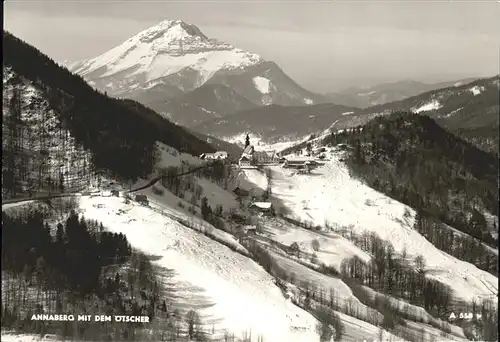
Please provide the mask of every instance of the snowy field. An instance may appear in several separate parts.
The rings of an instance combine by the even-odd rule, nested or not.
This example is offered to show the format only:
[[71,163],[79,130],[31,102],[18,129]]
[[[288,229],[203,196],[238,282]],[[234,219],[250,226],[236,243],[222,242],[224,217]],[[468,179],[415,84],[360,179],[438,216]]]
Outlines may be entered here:
[[177,299],[186,302],[177,304],[186,306],[197,307],[204,320],[220,334],[226,329],[238,336],[250,331],[255,338],[261,334],[265,341],[318,341],[315,329],[316,321],[311,315],[295,306],[284,298],[280,290],[274,283],[272,277],[253,261],[202,235],[148,208],[133,203],[125,204],[122,198],[110,197],[81,197],[80,205],[86,218],[99,220],[112,231],[124,233],[133,247],[160,258],[154,263],[169,270],[172,275],[171,283],[184,287],[175,289]]
[[53,335],[51,335],[47,334],[43,336],[32,334],[19,334],[12,332],[2,332],[1,337],[1,341],[4,342],[43,342],[56,341],[60,341],[60,339]]
[[234,193],[227,191],[206,179],[202,178],[196,178],[197,183],[203,188],[203,193],[202,197],[206,197],[209,205],[215,210],[216,205],[221,205],[224,211],[228,212],[232,209],[236,209],[240,206],[236,200],[236,196]]
[[[170,218],[183,222],[189,222],[193,228],[201,232],[209,231],[211,236],[213,236],[227,245],[231,246],[236,250],[246,255],[248,254],[248,251],[238,242],[234,236],[221,230],[216,229],[213,225],[203,220],[200,216],[200,208],[195,207],[195,211],[198,216],[190,214],[188,211],[190,205],[186,200],[181,200],[173,194],[159,185],[155,185],[165,190],[162,195],[155,194],[150,188],[136,192],[135,194],[145,194],[148,198],[150,206],[154,211],[165,214]],[[179,202],[183,203],[184,208],[180,208],[178,205]]]
[[413,339],[415,340],[432,341],[447,342],[470,341],[464,336],[458,336],[446,333],[442,331],[427,324],[405,320],[406,324],[404,328],[409,334],[413,335]]
[[202,164],[203,160],[186,153],[181,153],[174,148],[159,142],[156,143],[159,154],[158,161],[155,168],[161,168],[159,167],[165,168],[171,166],[179,166],[183,164],[181,163],[186,163],[193,166]]
[[413,110],[414,113],[420,113],[422,112],[436,110],[442,107],[440,103],[436,100],[434,100],[430,102],[422,105],[419,107]]
[[[367,254],[342,237],[334,233],[315,232],[280,221],[274,220],[266,224],[261,235],[288,246],[294,242],[298,243],[303,253],[316,253],[318,261],[329,265],[338,266],[343,259],[356,255],[365,261],[370,258]],[[333,289],[338,303],[344,305],[348,300],[351,306],[356,308],[363,317],[368,318],[368,312],[374,311],[360,302],[354,295],[349,287],[340,279],[322,274],[286,256],[282,252],[278,253],[270,248],[271,254],[280,267],[284,268],[300,282],[308,282],[311,287],[324,288],[329,296],[328,289]],[[425,323],[432,322],[439,324],[444,322],[434,318],[423,308],[408,303],[389,296],[384,296],[389,299],[393,306],[405,311],[423,321],[422,326],[411,325],[406,328],[408,332],[417,336],[421,335],[420,331],[423,327],[427,334],[423,341],[430,341],[441,331]],[[453,334],[459,340],[465,338],[462,328],[450,324],[449,326]],[[371,337],[376,328],[363,321],[365,325],[371,327],[362,334]],[[320,250],[313,252],[311,242],[316,239],[320,242]],[[351,326],[352,317],[343,315],[350,318],[343,322],[346,327]],[[374,296],[377,292],[367,287],[363,287]],[[347,332],[345,337],[348,341],[351,333]],[[359,332],[352,336],[360,336]],[[302,262],[307,262],[303,257]]]
[[270,92],[271,88],[271,81],[267,78],[261,76],[257,76],[252,79],[256,89],[263,94],[267,94]]
[[[391,302],[392,307],[396,307],[406,312],[422,322],[418,324],[421,324],[431,328],[435,331],[441,331],[433,327],[429,324],[432,322],[435,324],[441,324],[449,322],[446,320],[441,320],[433,317],[422,307],[410,304],[407,302],[400,300],[388,295],[382,295]],[[461,338],[465,338],[463,328],[453,324],[449,324],[450,332],[455,336]],[[381,294],[366,286],[363,286],[364,289],[374,297]],[[409,320],[406,321],[410,322]]]
[[[335,152],[331,154],[331,160],[308,175],[291,175],[287,170],[280,167],[272,167],[274,176],[272,194],[283,202],[298,219],[318,225],[324,226],[325,222],[342,227],[350,227],[355,234],[361,234],[366,231],[376,233],[383,239],[391,242],[397,252],[402,252],[406,247],[407,255],[411,257],[422,255],[425,259],[427,275],[453,288],[455,297],[469,301],[495,298],[498,292],[498,279],[490,273],[480,270],[476,266],[453,257],[439,250],[413,229],[414,210],[376,191],[357,180],[350,177],[347,167],[340,161],[340,154]],[[245,172],[248,180],[259,187],[263,186],[262,176],[256,172]]]
[[339,316],[342,321],[345,330],[343,335],[341,339],[342,342],[347,341],[359,342],[362,341],[371,341],[398,342],[405,341],[400,337],[396,336],[385,330],[375,326],[363,321],[339,312],[336,312]]
[[[262,222],[264,235],[275,241],[288,246],[295,242],[299,245],[301,252],[311,255],[315,253],[319,263],[323,263],[327,266],[332,266],[339,270],[341,263],[344,259],[348,259],[356,256],[368,263],[371,257],[351,242],[338,234],[327,232],[317,232],[298,227],[280,219],[272,219]],[[319,251],[314,251],[312,247],[312,243],[315,239],[319,242]]]
[[[254,134],[250,134],[251,143],[257,150],[262,151],[276,151],[278,152],[290,147],[294,146],[306,140],[311,136],[309,134],[301,138],[293,139],[283,139],[283,141],[272,143],[268,143],[263,140],[260,136]],[[244,146],[247,133],[241,133],[231,136],[221,137],[221,139],[231,143],[236,144],[240,146]]]
[[263,190],[267,189],[267,179],[265,173],[257,169],[246,169],[241,173],[239,174],[238,181],[238,186],[243,189],[247,190],[251,190],[257,188]]

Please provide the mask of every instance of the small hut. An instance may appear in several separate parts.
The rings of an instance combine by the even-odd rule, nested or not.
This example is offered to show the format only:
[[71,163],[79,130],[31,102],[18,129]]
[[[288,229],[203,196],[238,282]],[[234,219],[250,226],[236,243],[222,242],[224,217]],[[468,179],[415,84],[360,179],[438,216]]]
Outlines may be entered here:
[[149,206],[149,202],[147,196],[142,194],[139,194],[135,195],[135,201],[143,205]]

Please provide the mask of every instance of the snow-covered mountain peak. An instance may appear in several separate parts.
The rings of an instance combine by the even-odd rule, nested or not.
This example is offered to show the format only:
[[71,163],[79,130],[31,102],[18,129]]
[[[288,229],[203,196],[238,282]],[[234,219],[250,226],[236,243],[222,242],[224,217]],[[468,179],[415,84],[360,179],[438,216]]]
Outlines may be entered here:
[[204,35],[198,27],[192,24],[190,24],[181,20],[163,20],[159,24],[149,28],[138,34],[144,38],[149,35],[158,33],[165,34],[169,36],[174,39],[182,39],[188,36],[191,37],[196,36],[206,40],[209,38]]
[[258,64],[265,61],[259,56],[234,47],[219,40],[210,38],[203,34],[198,27],[180,20],[164,20],[156,25],[142,31],[110,50],[95,58],[72,65],[72,71],[83,76],[94,85],[107,91],[112,94],[117,94],[128,88],[128,90],[143,86],[148,88],[158,83],[162,78],[179,73],[190,74],[194,71],[198,75],[190,78],[195,83],[184,87],[186,91],[202,85],[216,72],[222,69],[227,70],[240,69]]
[[187,23],[181,20],[164,20],[158,24],[139,33],[128,40],[132,42],[151,43],[157,46],[159,45],[168,48],[170,44],[178,44],[185,43],[189,44],[204,43],[208,43],[214,45],[226,45],[232,49],[232,46],[210,39],[205,35],[202,32],[197,26]]

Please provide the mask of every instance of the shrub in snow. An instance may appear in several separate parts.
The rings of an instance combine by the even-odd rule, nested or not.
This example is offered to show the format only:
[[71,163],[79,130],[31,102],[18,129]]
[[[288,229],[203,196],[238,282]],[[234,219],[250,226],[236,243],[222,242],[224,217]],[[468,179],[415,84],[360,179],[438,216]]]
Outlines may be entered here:
[[164,190],[156,186],[153,186],[152,188],[152,192],[157,195],[162,195],[164,194]]
[[314,251],[319,251],[320,247],[320,244],[318,240],[316,239],[314,239],[311,243],[311,245]]
[[297,242],[293,242],[290,246],[290,251],[291,253],[297,255],[295,256],[300,257],[300,248]]

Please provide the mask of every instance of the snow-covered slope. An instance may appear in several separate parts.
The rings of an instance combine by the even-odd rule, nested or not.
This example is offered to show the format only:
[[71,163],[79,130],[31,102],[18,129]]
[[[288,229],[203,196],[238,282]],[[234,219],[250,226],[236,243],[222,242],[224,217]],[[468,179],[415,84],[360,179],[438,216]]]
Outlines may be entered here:
[[[294,216],[305,222],[323,226],[325,222],[342,227],[349,227],[356,235],[365,232],[375,232],[383,239],[391,242],[397,252],[401,252],[406,249],[408,256],[415,257],[421,254],[426,261],[428,275],[449,286],[454,290],[454,294],[457,298],[469,301],[474,300],[490,299],[498,294],[498,278],[489,273],[481,270],[469,263],[457,259],[439,250],[421,235],[413,229],[414,210],[376,191],[350,176],[348,169],[340,160],[342,155],[333,151],[328,162],[314,171],[312,175],[295,175],[279,167],[272,167],[273,175],[272,192],[275,197],[279,198]],[[245,171],[245,175],[258,186],[262,186],[262,179],[256,176],[256,171],[250,172]]]
[[271,81],[268,78],[258,76],[253,78],[253,82],[254,82],[256,88],[263,94],[268,94],[272,85]]
[[415,109],[412,110],[416,113],[419,113],[429,111],[440,109],[441,105],[438,101],[434,100],[432,101],[422,105]]
[[123,199],[110,197],[81,197],[80,205],[86,218],[97,219],[112,231],[124,233],[133,246],[150,254],[159,257],[156,263],[172,271],[173,275],[170,281],[176,283],[175,294],[180,306],[185,305],[198,308],[203,319],[214,327],[219,337],[226,330],[240,337],[246,332],[256,337],[262,335],[265,341],[319,341],[315,331],[316,321],[311,315],[300,309],[284,298],[279,288],[275,285],[271,276],[264,271],[258,264],[201,234],[172,220],[158,212],[136,204],[125,204]]

